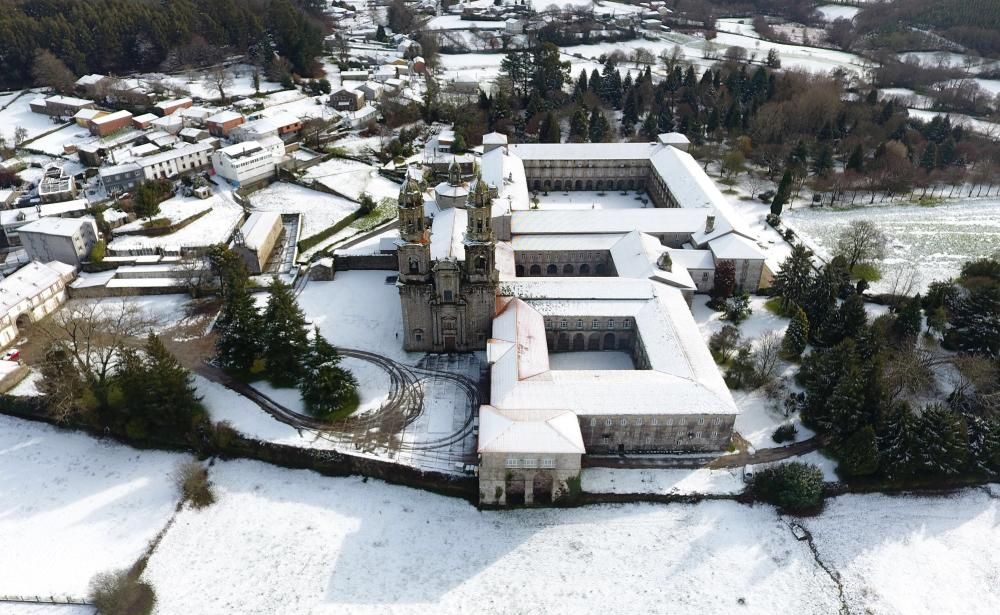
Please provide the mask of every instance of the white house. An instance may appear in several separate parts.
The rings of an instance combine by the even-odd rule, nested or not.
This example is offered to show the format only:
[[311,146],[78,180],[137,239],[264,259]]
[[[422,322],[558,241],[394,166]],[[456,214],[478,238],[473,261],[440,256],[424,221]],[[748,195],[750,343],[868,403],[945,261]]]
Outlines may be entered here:
[[75,276],[75,269],[71,266],[57,261],[45,264],[38,262],[29,263],[14,273],[0,281],[0,348],[6,347],[17,339],[20,328],[43,318],[54,311],[65,302],[67,297],[66,286]]
[[246,141],[222,148],[215,152],[212,156],[212,165],[216,174],[237,186],[256,181],[269,178],[275,176],[277,164],[285,153],[284,145],[279,137],[269,137],[260,141]]
[[211,162],[210,158],[213,147],[209,142],[199,142],[138,159],[136,163],[142,167],[145,179],[150,180],[161,178],[171,178],[185,173],[197,171],[207,167]]

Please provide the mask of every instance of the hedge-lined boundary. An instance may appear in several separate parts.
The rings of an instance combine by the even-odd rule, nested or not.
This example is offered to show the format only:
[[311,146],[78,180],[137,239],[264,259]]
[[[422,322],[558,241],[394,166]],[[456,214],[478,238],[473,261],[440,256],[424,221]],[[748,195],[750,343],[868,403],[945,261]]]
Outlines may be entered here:
[[112,234],[119,236],[137,235],[153,237],[170,234],[180,230],[209,213],[213,208],[207,208],[176,223],[167,226],[147,228],[117,232]]
[[304,252],[315,246],[321,242],[331,237],[351,224],[364,215],[361,208],[359,208],[331,226],[309,237],[303,239],[298,242],[298,249],[300,253]]

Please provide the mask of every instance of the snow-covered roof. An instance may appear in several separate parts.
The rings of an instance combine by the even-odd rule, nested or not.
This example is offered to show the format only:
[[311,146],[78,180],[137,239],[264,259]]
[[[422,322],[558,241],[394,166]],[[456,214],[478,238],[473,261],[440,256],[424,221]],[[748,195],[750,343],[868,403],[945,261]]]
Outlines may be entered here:
[[68,106],[82,106],[94,104],[94,101],[75,97],[60,95],[56,95],[43,99],[48,103],[58,104]]
[[180,105],[189,104],[193,103],[192,99],[188,97],[182,98],[162,101],[155,104],[154,107],[158,109],[163,110],[170,108],[176,107]]
[[677,132],[669,132],[658,135],[658,143],[669,145],[672,144],[678,144],[685,145],[690,143],[690,141],[684,134]]
[[714,270],[715,266],[714,259],[711,250],[682,249],[668,249],[667,251],[670,255],[673,262],[689,270]]
[[126,110],[120,110],[115,112],[93,118],[89,121],[96,125],[101,125],[115,121],[132,118],[132,114]]
[[94,119],[94,118],[106,113],[102,110],[90,108],[83,108],[76,112],[73,117],[76,119],[89,120]]
[[94,224],[94,219],[90,217],[72,218],[44,217],[23,226],[18,229],[18,233],[35,233],[59,236],[72,236],[80,230],[81,226],[88,224]]
[[[15,225],[21,222],[36,220],[41,217],[52,216],[57,216],[68,213],[81,211],[85,211],[88,207],[88,203],[86,199],[76,199],[74,200],[43,204],[37,208],[33,207],[4,210],[0,210],[0,225],[5,227]],[[17,220],[22,215],[24,216],[24,220]]]
[[514,250],[519,252],[524,251],[598,251],[609,250],[625,236],[621,234],[573,234],[571,235],[520,235],[513,237],[510,243]]
[[557,144],[513,144],[509,146],[510,153],[517,156],[523,160],[635,160],[648,159],[658,144],[652,143],[561,143]]
[[484,145],[505,145],[508,143],[508,139],[506,135],[501,133],[496,132],[492,132],[484,135],[482,141]]
[[105,75],[97,74],[89,74],[81,77],[76,80],[75,85],[79,86],[83,86],[94,85],[107,78]]
[[139,123],[151,123],[160,118],[154,114],[150,113],[146,113],[138,116],[133,117],[133,121]]
[[241,232],[244,238],[244,242],[247,247],[254,250],[259,249],[263,244],[269,233],[277,226],[281,225],[281,216],[279,212],[273,211],[256,211],[251,214],[241,228]]
[[458,198],[467,196],[469,192],[468,188],[463,184],[453,186],[447,182],[440,182],[435,188],[435,193],[438,195],[453,198]]
[[513,453],[584,454],[585,450],[577,417],[568,410],[532,409],[502,410],[489,405],[480,406],[479,421],[479,441],[478,452],[483,453]]
[[[560,293],[560,286],[550,284],[545,295],[536,299],[510,299],[495,320],[488,355],[491,365],[491,405],[502,410],[570,410],[580,415],[648,414],[737,414],[738,410],[707,348],[680,290],[649,281],[614,278],[592,279],[606,288],[606,299],[583,298],[578,283],[570,283],[563,287],[571,292]],[[633,320],[650,369],[640,370],[549,370],[544,315],[574,317],[603,316]],[[637,286],[645,286],[644,293],[637,293]],[[510,289],[502,287],[505,296]],[[583,332],[569,331],[573,336]]]
[[39,293],[61,280],[66,281],[71,280],[76,270],[70,265],[55,261],[43,264],[37,261],[32,261],[12,274],[0,280],[0,314],[6,315],[23,301],[34,297]]
[[252,140],[238,143],[218,149],[218,153],[234,159],[263,151],[261,143]]
[[206,119],[206,122],[221,124],[245,117],[240,113],[235,111],[225,110],[210,116]]
[[466,210],[457,208],[448,208],[437,213],[432,221],[430,250],[432,260],[438,260],[449,258],[454,258],[460,261],[464,261],[464,246],[462,241],[468,222]]
[[625,278],[650,279],[683,289],[693,291],[697,288],[685,267],[675,262],[668,272],[657,264],[661,255],[669,250],[654,237],[634,230],[623,237],[611,247],[611,254],[618,276]]
[[736,234],[730,234],[714,239],[708,242],[709,249],[714,255],[716,259],[723,260],[764,260],[765,254],[755,243],[744,237]]
[[143,167],[147,167],[183,156],[197,153],[203,151],[210,151],[214,148],[209,143],[203,142],[199,142],[159,153],[151,156],[144,157],[139,162]]

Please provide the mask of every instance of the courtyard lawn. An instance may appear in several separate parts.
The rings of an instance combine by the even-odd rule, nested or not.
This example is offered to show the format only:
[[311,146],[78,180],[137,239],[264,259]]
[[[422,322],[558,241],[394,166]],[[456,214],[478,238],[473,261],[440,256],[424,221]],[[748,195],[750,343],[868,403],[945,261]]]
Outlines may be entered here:
[[295,184],[279,182],[251,194],[249,198],[252,207],[256,210],[301,214],[302,220],[300,239],[308,238],[335,224],[357,210],[359,204],[344,198],[313,190]]

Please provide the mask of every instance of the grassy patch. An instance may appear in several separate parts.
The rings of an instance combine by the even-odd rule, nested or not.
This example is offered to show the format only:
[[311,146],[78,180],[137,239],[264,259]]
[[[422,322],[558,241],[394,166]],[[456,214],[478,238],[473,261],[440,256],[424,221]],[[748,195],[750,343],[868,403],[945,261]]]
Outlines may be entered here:
[[146,222],[142,225],[144,229],[157,228],[162,228],[170,226],[170,220],[166,218],[157,218]]
[[857,264],[852,269],[851,274],[854,279],[862,279],[868,282],[875,282],[880,280],[882,276],[879,270],[875,266],[867,264]]
[[382,199],[377,205],[373,211],[359,218],[352,223],[351,227],[363,231],[370,230],[383,223],[396,217],[397,213],[397,204],[395,200],[391,199]]
[[781,302],[782,302],[781,297],[773,297],[764,302],[764,306],[769,312],[778,316],[786,317],[785,311],[782,308]]

